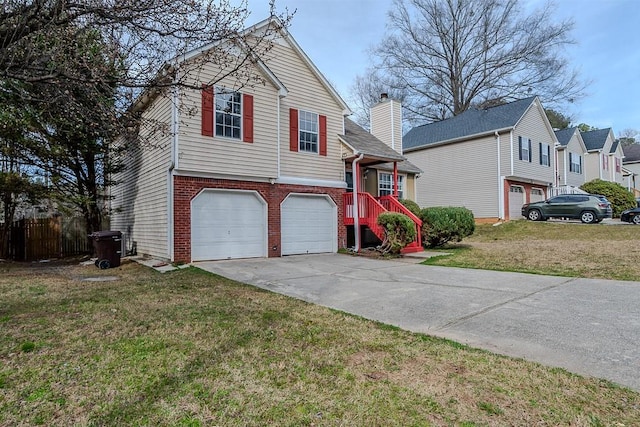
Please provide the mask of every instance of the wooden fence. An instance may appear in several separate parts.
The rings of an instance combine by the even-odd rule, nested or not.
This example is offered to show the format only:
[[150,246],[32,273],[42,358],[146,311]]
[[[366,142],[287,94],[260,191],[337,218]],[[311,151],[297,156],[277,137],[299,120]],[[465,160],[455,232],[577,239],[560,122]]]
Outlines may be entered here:
[[64,218],[60,217],[39,219],[23,219],[13,223],[9,234],[8,251],[8,258],[18,261],[29,261],[70,256],[91,253],[93,248],[88,238],[83,218],[77,217]]

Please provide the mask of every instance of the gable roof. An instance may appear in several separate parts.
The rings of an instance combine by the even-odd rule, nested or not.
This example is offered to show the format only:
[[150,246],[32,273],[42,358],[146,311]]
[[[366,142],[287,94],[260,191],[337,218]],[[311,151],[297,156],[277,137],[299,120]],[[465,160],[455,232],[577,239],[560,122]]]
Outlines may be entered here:
[[565,147],[570,141],[577,129],[577,127],[573,127],[571,128],[567,128],[555,131],[554,132],[558,141],[559,142],[561,146]]
[[636,143],[631,145],[623,146],[624,158],[623,163],[635,163],[640,162],[640,144]]
[[443,142],[491,133],[497,131],[511,129],[515,126],[538,97],[534,96],[486,109],[471,109],[451,118],[429,124],[416,127],[410,130],[403,138],[403,149],[408,150]]
[[402,161],[406,158],[392,149],[352,120],[345,118],[344,123],[345,134],[338,137],[351,148],[353,149],[354,153],[363,154],[366,156],[380,159],[386,161]]
[[585,132],[581,132],[581,135],[588,151],[592,151],[604,149],[603,148],[606,142],[608,136],[611,131],[611,128],[606,128]]
[[619,141],[617,140],[615,140],[612,144],[609,154],[614,154],[616,151],[619,145]]

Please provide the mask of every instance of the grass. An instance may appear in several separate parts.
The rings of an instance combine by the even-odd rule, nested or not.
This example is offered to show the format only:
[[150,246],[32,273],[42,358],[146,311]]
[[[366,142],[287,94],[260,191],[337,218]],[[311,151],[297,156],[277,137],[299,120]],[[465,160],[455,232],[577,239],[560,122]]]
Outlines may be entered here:
[[640,227],[629,225],[585,225],[577,223],[555,222],[532,222],[523,220],[508,222],[499,226],[485,225],[477,226],[474,235],[458,243],[448,245],[441,250],[453,255],[435,257],[428,260],[424,264],[508,271],[566,276],[640,281]]
[[[273,425],[306,426],[426,426],[635,425],[640,418],[640,395],[602,380],[584,378],[565,371],[469,348],[454,342],[405,331],[246,286],[191,268],[163,274],[126,261],[119,269],[101,271],[92,266],[0,268],[0,425],[91,425],[252,426]],[[110,282],[86,282],[82,277],[117,274],[119,280]]]

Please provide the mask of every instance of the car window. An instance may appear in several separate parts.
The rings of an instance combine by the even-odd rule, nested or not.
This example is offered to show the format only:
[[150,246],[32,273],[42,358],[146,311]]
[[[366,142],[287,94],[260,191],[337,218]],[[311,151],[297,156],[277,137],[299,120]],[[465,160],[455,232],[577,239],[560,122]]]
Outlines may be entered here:
[[548,202],[552,204],[563,203],[565,203],[567,198],[564,196],[557,196],[549,199]]

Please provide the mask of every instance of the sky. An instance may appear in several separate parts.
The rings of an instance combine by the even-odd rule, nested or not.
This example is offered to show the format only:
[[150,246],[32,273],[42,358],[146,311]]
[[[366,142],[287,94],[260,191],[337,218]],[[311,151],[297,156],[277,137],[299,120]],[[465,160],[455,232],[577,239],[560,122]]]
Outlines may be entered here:
[[[567,47],[565,52],[579,72],[582,78],[590,83],[587,89],[587,95],[562,113],[573,118],[572,124],[584,123],[599,128],[612,127],[616,136],[625,129],[634,129],[640,131],[640,0],[556,0],[558,21],[571,17],[575,24],[572,34],[576,44]],[[327,79],[334,85],[342,97],[349,103],[349,90],[358,74],[363,74],[370,63],[369,50],[384,37],[387,13],[392,5],[392,0],[276,0],[276,10],[282,12],[286,8],[291,12],[296,11],[289,30],[293,37]],[[247,0],[251,14],[246,23],[250,25],[260,21],[268,16],[268,0]],[[526,8],[535,8],[543,4],[543,0],[523,0]]]

